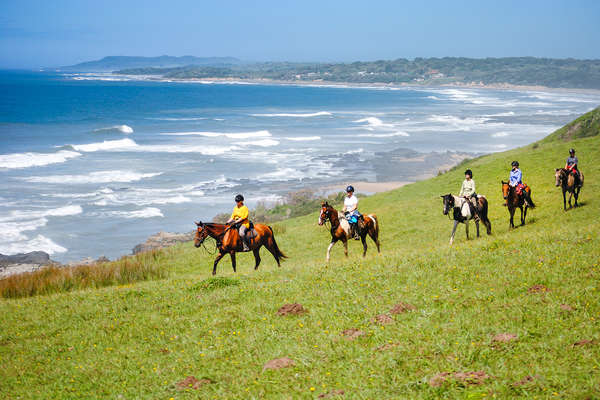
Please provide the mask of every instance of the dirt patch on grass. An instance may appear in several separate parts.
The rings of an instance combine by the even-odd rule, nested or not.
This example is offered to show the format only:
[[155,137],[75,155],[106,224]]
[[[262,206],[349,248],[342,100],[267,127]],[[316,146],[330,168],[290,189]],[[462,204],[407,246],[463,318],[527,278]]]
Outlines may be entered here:
[[386,314],[381,314],[369,320],[371,323],[375,323],[381,325],[386,325],[392,323],[394,320],[390,315]]
[[345,330],[342,332],[342,336],[344,336],[346,340],[353,340],[365,334],[363,331],[355,328]]
[[167,348],[163,348],[159,350],[161,352],[159,353],[166,354],[170,353],[170,352]]
[[264,365],[263,370],[263,371],[269,369],[274,369],[273,370],[285,368],[292,366],[296,363],[292,359],[285,357],[282,358],[274,359],[269,361]]
[[570,312],[575,310],[575,308],[567,304],[562,304],[561,303],[560,308],[565,311],[569,311]]
[[300,304],[296,303],[291,303],[293,304],[285,304],[277,311],[277,315],[281,316],[290,315],[300,315],[305,313],[309,311]]
[[537,376],[528,376],[530,375],[526,376],[522,379],[516,382],[512,383],[512,386],[517,387],[527,385],[532,383],[539,379],[539,377]]
[[573,344],[574,347],[591,345],[596,344],[596,341],[592,339],[583,339],[578,341]]
[[528,293],[532,294],[537,293],[545,293],[550,292],[550,289],[544,285],[538,284],[532,286],[528,289]]
[[394,315],[407,312],[416,310],[416,308],[413,304],[406,303],[401,302],[397,304],[389,311],[391,313],[390,314]]
[[507,343],[511,341],[515,340],[519,337],[517,335],[510,333],[502,333],[495,335],[492,339],[493,342],[496,342]]
[[338,396],[342,396],[345,394],[344,390],[339,389],[328,392],[320,394],[318,397],[319,398],[330,398]]
[[201,387],[207,384],[211,384],[214,382],[211,380],[206,378],[198,379],[193,376],[189,376],[181,381],[176,383],[176,388],[179,390],[192,389],[197,390]]
[[478,385],[482,384],[486,380],[491,377],[483,371],[472,371],[470,372],[453,372],[455,373],[445,372],[439,373],[432,377],[429,381],[429,385],[433,387],[440,387],[445,383],[451,381],[455,381],[463,385]]
[[393,349],[393,348],[398,346],[400,343],[388,343],[386,344],[385,344],[376,348],[375,351],[381,352],[382,351],[387,351]]

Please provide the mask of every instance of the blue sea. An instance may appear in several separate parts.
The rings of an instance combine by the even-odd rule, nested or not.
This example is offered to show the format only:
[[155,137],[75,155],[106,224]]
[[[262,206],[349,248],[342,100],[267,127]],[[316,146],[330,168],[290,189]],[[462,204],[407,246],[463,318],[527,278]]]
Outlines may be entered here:
[[587,93],[501,90],[460,88],[305,86],[249,84],[241,82],[166,82],[135,80],[107,75],[5,71],[0,72],[0,254],[11,254],[41,250],[62,262],[103,255],[113,258],[130,253],[133,246],[159,231],[185,232],[194,229],[193,220],[210,220],[215,214],[231,210],[235,194],[244,193],[251,207],[259,202],[276,203],[289,191],[305,188],[321,189],[338,183],[385,180],[410,181],[417,179],[412,168],[391,168],[385,160],[414,152],[415,159],[428,160],[424,155],[450,156],[450,152],[479,154],[506,150],[533,142],[600,103],[600,96]]

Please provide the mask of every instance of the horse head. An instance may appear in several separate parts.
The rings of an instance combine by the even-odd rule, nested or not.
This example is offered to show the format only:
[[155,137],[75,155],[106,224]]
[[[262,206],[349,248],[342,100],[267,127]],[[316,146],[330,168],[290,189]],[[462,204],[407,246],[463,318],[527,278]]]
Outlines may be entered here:
[[446,195],[439,196],[443,199],[443,214],[447,216],[450,210],[450,209],[454,207],[454,198],[450,193]]
[[201,221],[199,222],[194,222],[197,226],[197,230],[194,239],[194,244],[196,248],[200,247],[208,235],[208,231],[203,223]]
[[330,206],[327,201],[326,201],[321,204],[321,209],[318,224],[321,225],[328,219],[330,218]]
[[502,185],[502,187],[503,199],[507,200],[509,195],[510,189],[510,187],[509,182],[501,181]]
[[556,168],[555,171],[555,186],[557,186],[557,187],[561,185],[563,177],[563,169],[561,168]]

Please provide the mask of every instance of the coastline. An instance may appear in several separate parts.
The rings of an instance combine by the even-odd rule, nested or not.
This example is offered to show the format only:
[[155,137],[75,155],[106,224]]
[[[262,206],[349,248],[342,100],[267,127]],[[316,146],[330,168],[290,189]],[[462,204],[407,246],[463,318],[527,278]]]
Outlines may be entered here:
[[[226,78],[165,78],[161,75],[131,75],[110,73],[110,76],[122,78],[126,80],[164,82],[218,84],[243,84],[266,85],[296,86],[317,87],[326,87],[376,89],[417,89],[440,88],[475,89],[517,91],[537,91],[563,93],[572,93],[600,95],[600,89],[570,88],[558,88],[535,85],[518,85],[507,83],[484,84],[475,82],[467,83],[458,82],[440,83],[431,82],[423,83],[394,83],[372,82],[348,82],[317,80],[277,80],[264,78],[260,79]],[[92,80],[93,73],[84,73],[91,78],[83,78]]]

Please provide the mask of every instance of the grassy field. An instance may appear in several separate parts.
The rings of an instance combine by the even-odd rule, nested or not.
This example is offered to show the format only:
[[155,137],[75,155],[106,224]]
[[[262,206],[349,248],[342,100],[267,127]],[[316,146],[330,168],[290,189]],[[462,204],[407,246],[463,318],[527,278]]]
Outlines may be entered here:
[[[263,266],[254,272],[251,254],[238,255],[238,274],[233,274],[228,257],[221,262],[216,280],[210,277],[213,257],[187,243],[163,251],[157,259],[168,277],[139,283],[25,298],[0,300],[0,392],[5,399],[110,398],[114,399],[275,398],[312,398],[344,392],[345,399],[420,398],[600,398],[600,240],[600,185],[600,136],[567,142],[546,142],[473,160],[441,176],[361,200],[361,211],[377,213],[381,224],[382,253],[377,255],[371,242],[366,259],[361,257],[359,242],[350,243],[350,257],[345,260],[341,245],[335,245],[329,266],[324,263],[329,233],[317,224],[318,209],[312,215],[279,222],[277,241],[290,258],[279,269],[270,255],[263,249]],[[493,235],[467,241],[461,226],[452,249],[448,245],[451,223],[442,213],[441,194],[458,191],[466,167],[473,169],[478,191],[489,198]],[[502,205],[500,180],[507,177],[511,160],[519,160],[538,207],[529,214],[526,226],[508,230],[508,211]],[[582,207],[563,213],[561,192],[554,185],[554,168],[563,166],[568,147],[575,147],[587,180],[582,192]],[[308,313],[280,316],[276,312],[285,303],[301,303]],[[263,369],[268,360],[289,357],[295,364],[283,369]],[[417,308],[394,315],[389,311],[401,301]],[[184,390],[176,384],[191,375],[201,381]],[[352,328],[364,333],[353,340],[341,333]],[[517,336],[508,342],[494,336],[503,333]]]

